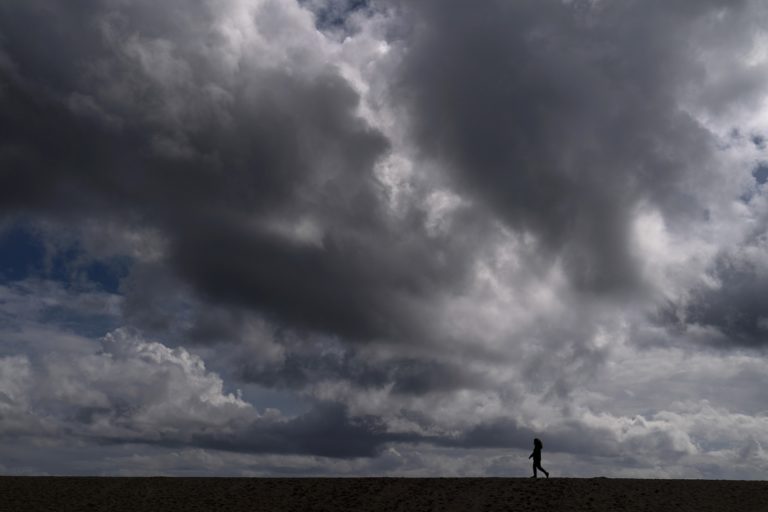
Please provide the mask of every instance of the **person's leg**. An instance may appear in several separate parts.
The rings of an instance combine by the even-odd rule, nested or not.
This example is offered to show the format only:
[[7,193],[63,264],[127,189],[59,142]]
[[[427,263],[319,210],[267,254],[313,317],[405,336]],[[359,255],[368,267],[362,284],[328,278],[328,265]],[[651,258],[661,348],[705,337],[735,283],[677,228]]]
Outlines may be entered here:
[[[549,474],[541,465],[539,461],[536,465],[538,466],[538,470],[539,468],[545,475],[547,479],[549,476]],[[534,466],[534,471],[535,473],[536,469]]]
[[533,474],[532,478],[537,478],[537,465],[536,461],[534,461],[532,466],[533,468]]

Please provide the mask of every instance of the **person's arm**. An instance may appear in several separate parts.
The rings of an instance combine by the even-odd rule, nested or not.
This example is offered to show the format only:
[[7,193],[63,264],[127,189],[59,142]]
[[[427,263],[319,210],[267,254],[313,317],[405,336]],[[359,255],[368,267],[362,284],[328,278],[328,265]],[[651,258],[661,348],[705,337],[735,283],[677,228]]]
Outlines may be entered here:
[[535,452],[535,451],[527,458],[530,459],[534,456]]

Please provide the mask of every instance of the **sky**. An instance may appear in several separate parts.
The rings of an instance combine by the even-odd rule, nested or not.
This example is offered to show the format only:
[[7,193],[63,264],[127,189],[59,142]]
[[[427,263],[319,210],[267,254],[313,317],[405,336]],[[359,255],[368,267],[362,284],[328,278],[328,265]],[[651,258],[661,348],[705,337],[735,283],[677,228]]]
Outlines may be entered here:
[[768,467],[768,137],[768,4],[760,0],[203,0],[4,0],[0,5],[0,474],[275,476],[529,476],[533,437],[543,439],[543,465],[553,476],[764,479]]

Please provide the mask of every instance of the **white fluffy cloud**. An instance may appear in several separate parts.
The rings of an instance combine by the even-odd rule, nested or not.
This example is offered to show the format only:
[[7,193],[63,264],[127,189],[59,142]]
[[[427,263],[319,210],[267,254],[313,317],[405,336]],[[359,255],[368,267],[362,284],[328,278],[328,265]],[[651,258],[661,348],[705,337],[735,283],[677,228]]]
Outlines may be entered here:
[[[126,439],[134,442],[160,440],[170,435],[184,438],[206,429],[226,429],[238,424],[252,421],[261,415],[235,394],[224,392],[221,377],[206,370],[202,359],[181,348],[172,349],[160,343],[148,341],[122,328],[105,335],[99,347],[82,338],[80,348],[62,346],[40,353],[10,356],[2,358],[2,385],[5,407],[21,421],[24,417],[32,423],[50,427],[46,434],[54,439],[66,432],[78,438],[91,437],[105,441]],[[20,437],[38,434],[34,429],[14,428],[14,423],[4,423],[4,428]],[[65,345],[69,340],[60,336],[56,344]]]

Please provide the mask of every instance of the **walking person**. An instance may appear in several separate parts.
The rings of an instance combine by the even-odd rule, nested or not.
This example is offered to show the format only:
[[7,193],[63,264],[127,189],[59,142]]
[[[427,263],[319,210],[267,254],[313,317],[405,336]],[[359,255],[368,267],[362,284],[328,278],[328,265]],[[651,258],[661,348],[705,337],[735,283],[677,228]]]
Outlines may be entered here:
[[541,452],[543,448],[543,445],[540,439],[536,438],[534,440],[534,450],[529,457],[529,459],[533,458],[533,476],[530,478],[537,478],[537,469],[541,470],[545,474],[546,478],[549,478],[549,474],[541,465]]

